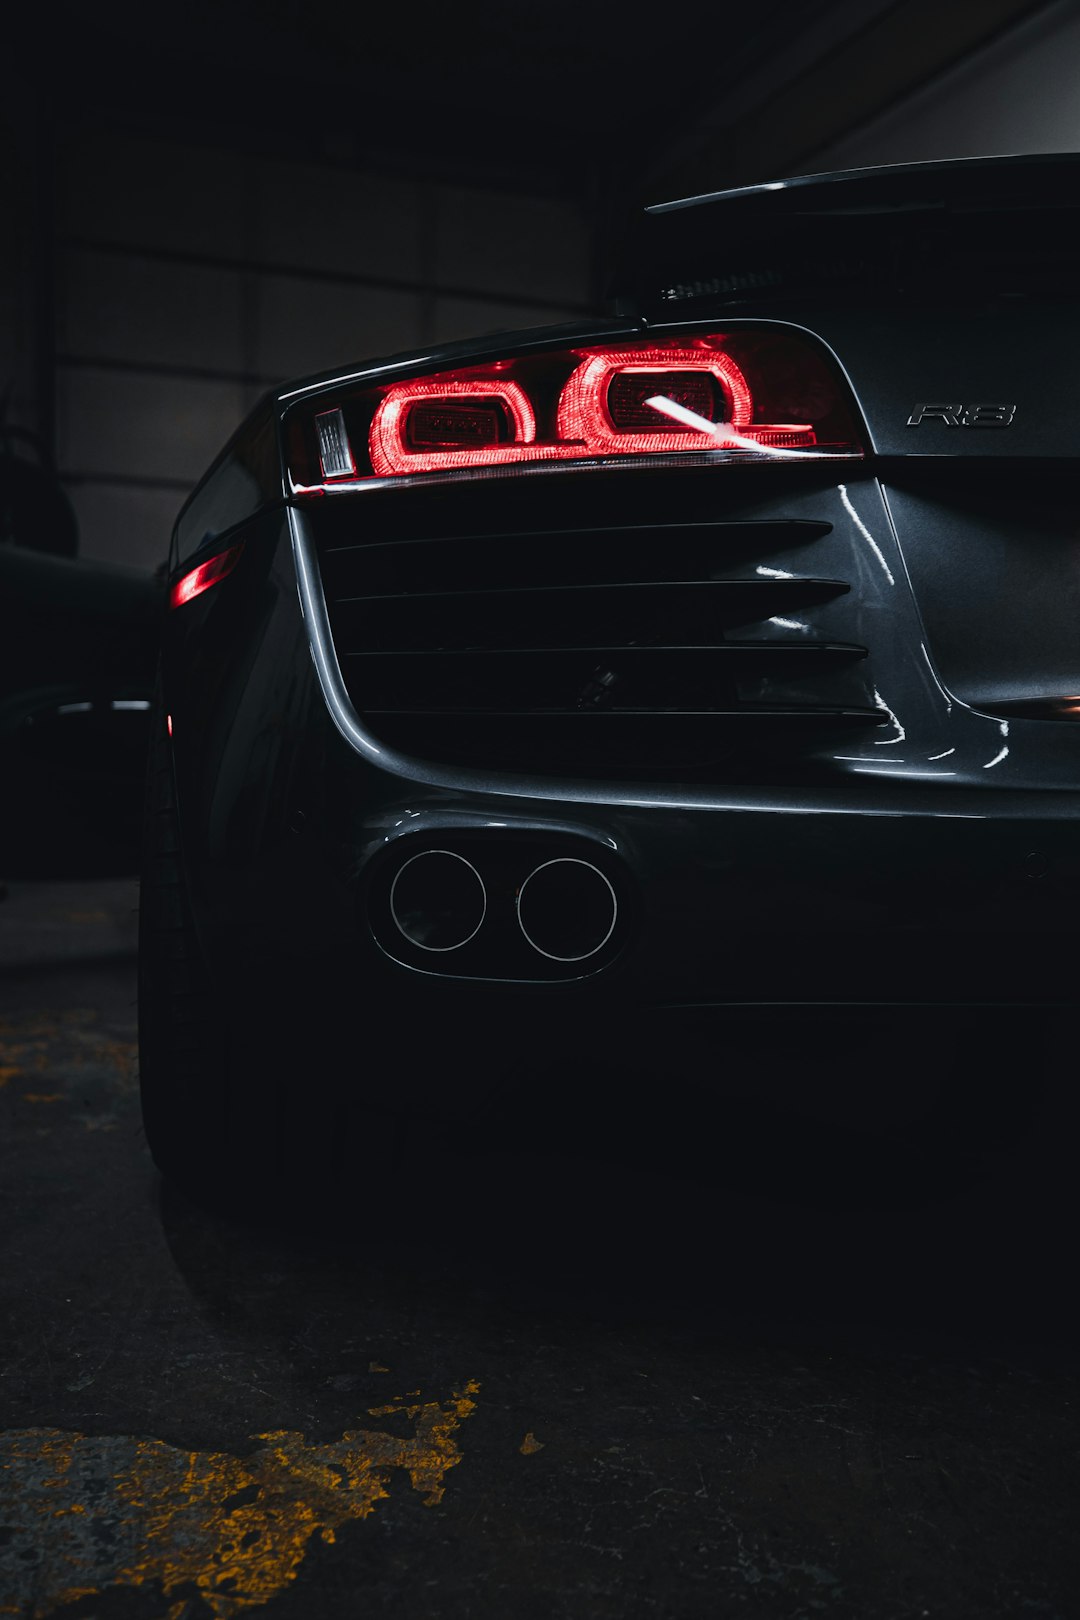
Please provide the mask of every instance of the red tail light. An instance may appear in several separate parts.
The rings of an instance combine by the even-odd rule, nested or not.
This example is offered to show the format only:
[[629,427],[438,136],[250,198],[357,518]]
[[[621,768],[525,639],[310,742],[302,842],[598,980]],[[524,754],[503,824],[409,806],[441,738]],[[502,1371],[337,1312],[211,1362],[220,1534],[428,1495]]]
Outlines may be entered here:
[[[745,375],[731,357],[721,350],[705,355],[699,350],[646,347],[590,355],[574,370],[563,389],[559,399],[558,430],[562,439],[586,443],[594,453],[651,454],[692,449],[715,450],[733,447],[729,435],[717,432],[724,425],[741,434],[749,427],[754,403]],[[697,429],[669,419],[648,402],[652,396],[663,396],[713,428]],[[809,423],[803,430],[814,441]]]
[[183,575],[172,585],[169,595],[169,608],[176,608],[184,605],[226,577],[236,565],[243,549],[242,541],[200,564]]
[[448,373],[437,379],[412,381],[392,387],[383,398],[374,415],[367,440],[372,468],[379,477],[523,460],[536,453],[536,421],[528,396],[516,382]]
[[329,494],[385,480],[536,468],[555,462],[601,465],[692,463],[861,456],[863,452],[845,386],[813,343],[786,330],[747,328],[726,333],[692,334],[521,355],[392,382],[313,394],[311,403],[295,406],[288,422],[290,477],[294,495]]

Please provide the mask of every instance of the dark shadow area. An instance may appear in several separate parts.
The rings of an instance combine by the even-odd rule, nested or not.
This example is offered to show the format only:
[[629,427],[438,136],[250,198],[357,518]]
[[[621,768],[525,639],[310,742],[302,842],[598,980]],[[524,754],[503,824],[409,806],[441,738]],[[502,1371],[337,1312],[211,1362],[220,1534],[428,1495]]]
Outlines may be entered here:
[[89,878],[127,875],[138,868],[149,728],[148,724],[162,605],[162,584],[147,572],[79,559],[76,517],[60,480],[42,457],[28,460],[23,443],[34,436],[5,427],[0,418],[0,779],[0,867],[8,878]]
[[527,1304],[624,1324],[680,1323],[686,1330],[873,1336],[892,1344],[929,1336],[1024,1347],[1067,1341],[1073,1311],[1063,1282],[1076,1232],[1066,1148],[1077,1127],[1072,1090],[1053,1075],[1053,1018],[1036,1040],[1025,1018],[999,1016],[982,1035],[994,1044],[998,1067],[979,1070],[974,1020],[964,1020],[932,1064],[926,1055],[926,1019],[895,1009],[879,1016],[894,1025],[892,1051],[855,1079],[836,1078],[845,1050],[822,1017],[773,1019],[766,1052],[758,1025],[728,1034],[726,1062],[747,1080],[703,1083],[716,1057],[709,1049],[672,1051],[666,1070],[608,1072],[568,1057],[562,1075],[505,1078],[501,1098],[458,1127],[407,1122],[377,1127],[342,1110],[338,1150],[324,1167],[239,1205],[220,1187],[201,1195],[209,1212],[224,1192],[225,1224],[165,1187],[162,1209],[164,1235],[195,1296],[224,1305],[219,1285],[239,1281],[234,1255],[252,1244],[285,1267],[302,1296],[308,1278],[337,1276],[349,1294],[393,1273],[395,1285],[461,1297],[464,1253],[469,1286],[515,1310]]
[[[773,1103],[720,1102],[709,1045],[670,1050],[665,1068],[600,1076],[586,1055],[549,1071],[546,1089],[515,1059],[502,1081],[503,1102],[448,1127],[342,1129],[335,1165],[268,1189],[229,1221],[158,1181],[147,1156],[138,1116],[133,972],[86,950],[65,968],[0,984],[4,1369],[0,1443],[18,1489],[4,1504],[3,1589],[54,1614],[112,1620],[221,1617],[226,1589],[273,1616],[353,1620],[359,1603],[388,1611],[525,1617],[827,1613],[862,1620],[921,1613],[1065,1615],[1073,1583],[1076,1362],[1069,1315],[1074,1219],[1068,1163],[1074,1123],[1064,1085],[1069,1028],[1046,1018],[1039,1038],[1001,1018],[993,1110],[984,1071],[959,1069],[953,1113],[917,1108],[888,1135],[858,1112],[863,1087],[902,1075],[926,1040],[897,1016],[867,1076],[834,1078],[831,1117],[808,1107],[838,1064],[837,1047],[793,1020],[728,1035],[725,1072],[773,1078]],[[780,1079],[799,1050],[803,1108],[785,1124]],[[105,906],[58,889],[53,900],[100,934]],[[866,1049],[879,1013],[861,1033],[849,1027],[850,1055]],[[955,1147],[964,1110],[979,1154]],[[969,1026],[951,1060],[974,1049]]]

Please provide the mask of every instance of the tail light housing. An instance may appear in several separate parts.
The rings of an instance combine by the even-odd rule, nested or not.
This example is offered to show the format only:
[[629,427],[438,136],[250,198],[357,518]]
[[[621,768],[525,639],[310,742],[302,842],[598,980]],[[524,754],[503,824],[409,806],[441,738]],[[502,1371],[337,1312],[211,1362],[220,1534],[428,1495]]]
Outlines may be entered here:
[[787,330],[755,329],[657,336],[500,357],[478,364],[371,383],[324,387],[294,405],[285,419],[291,494],[301,497],[339,493],[386,482],[503,475],[565,464],[587,467],[857,457],[864,451],[846,385],[813,341]]

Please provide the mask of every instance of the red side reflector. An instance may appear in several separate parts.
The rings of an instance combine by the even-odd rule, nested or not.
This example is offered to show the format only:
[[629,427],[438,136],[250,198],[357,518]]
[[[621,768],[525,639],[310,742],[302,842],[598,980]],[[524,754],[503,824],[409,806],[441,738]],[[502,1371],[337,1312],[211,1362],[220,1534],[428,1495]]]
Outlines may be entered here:
[[240,542],[195,567],[173,584],[169,594],[169,608],[176,608],[184,605],[226,577],[235,567],[243,549],[243,542]]

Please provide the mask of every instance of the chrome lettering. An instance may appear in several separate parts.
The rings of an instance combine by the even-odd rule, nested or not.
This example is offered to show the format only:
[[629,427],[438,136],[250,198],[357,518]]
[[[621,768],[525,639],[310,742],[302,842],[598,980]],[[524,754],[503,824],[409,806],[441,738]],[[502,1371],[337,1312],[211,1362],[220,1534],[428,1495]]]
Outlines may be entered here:
[[951,427],[960,426],[964,407],[960,404],[948,404],[916,403],[906,425],[917,426],[927,417],[941,420]]
[[984,403],[967,406],[962,423],[966,427],[1006,427],[1010,425],[1016,412],[1016,404],[1001,404]]

